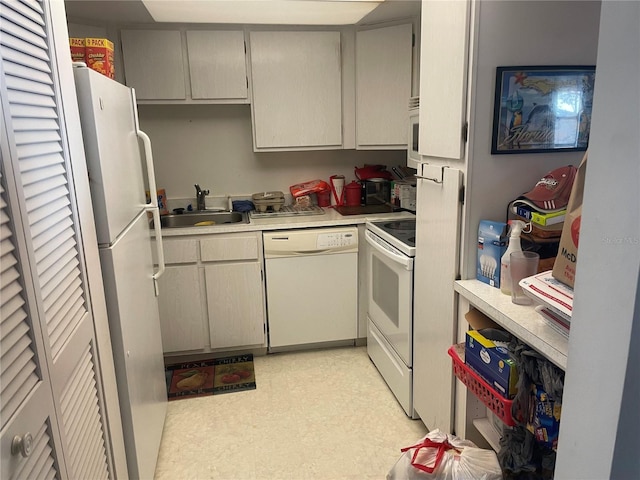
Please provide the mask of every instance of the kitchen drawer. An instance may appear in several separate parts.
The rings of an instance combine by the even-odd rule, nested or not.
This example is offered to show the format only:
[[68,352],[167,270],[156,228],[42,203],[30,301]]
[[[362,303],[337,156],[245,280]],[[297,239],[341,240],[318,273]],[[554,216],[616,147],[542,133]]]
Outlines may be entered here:
[[412,384],[413,386],[412,370],[406,366],[402,360],[396,353],[380,331],[372,321],[368,318],[367,347],[367,351],[368,355],[379,371],[407,415],[413,416]]
[[202,261],[257,260],[259,259],[259,234],[255,232],[231,234],[221,234],[206,238],[200,239],[200,252]]
[[[163,248],[165,264],[196,263],[198,259],[197,239],[175,239],[163,238]],[[152,251],[154,264],[158,264],[155,243],[155,239],[153,242]]]

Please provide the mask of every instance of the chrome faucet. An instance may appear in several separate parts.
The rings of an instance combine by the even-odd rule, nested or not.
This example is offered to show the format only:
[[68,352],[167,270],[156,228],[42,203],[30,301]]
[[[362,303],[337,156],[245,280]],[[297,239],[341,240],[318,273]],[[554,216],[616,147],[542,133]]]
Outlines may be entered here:
[[195,184],[197,205],[197,211],[201,211],[206,209],[205,204],[205,197],[209,194],[209,190],[201,190],[200,186],[197,184]]

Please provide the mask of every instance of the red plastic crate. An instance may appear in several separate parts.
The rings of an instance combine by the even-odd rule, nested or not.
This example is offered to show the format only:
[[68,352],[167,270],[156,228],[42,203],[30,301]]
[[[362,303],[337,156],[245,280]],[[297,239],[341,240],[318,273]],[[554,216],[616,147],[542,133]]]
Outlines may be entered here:
[[454,375],[464,384],[492,411],[508,426],[514,426],[516,425],[511,414],[513,401],[505,398],[494,389],[474,371],[464,363],[464,358],[461,359],[460,354],[464,355],[464,342],[450,347],[447,352],[452,358]]

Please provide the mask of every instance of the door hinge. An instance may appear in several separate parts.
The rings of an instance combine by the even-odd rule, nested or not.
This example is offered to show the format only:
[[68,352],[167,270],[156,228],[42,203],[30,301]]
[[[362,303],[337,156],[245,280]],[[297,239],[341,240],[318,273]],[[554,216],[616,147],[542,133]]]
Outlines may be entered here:
[[459,193],[460,194],[459,199],[460,203],[464,205],[465,197],[465,187],[466,186],[462,185]]
[[462,128],[462,138],[465,143],[467,142],[468,136],[468,122],[465,122]]
[[414,33],[412,33],[412,47],[415,47],[415,42],[416,38]]

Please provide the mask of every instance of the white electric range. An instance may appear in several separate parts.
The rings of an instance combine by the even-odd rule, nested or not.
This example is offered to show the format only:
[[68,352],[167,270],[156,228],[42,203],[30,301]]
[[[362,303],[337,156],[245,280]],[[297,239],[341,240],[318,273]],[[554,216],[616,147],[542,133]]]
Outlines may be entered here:
[[372,222],[366,224],[367,257],[369,262],[368,291],[367,351],[369,356],[409,417],[418,418],[413,406],[413,378],[412,374],[413,356],[413,273],[415,250],[415,218]]

